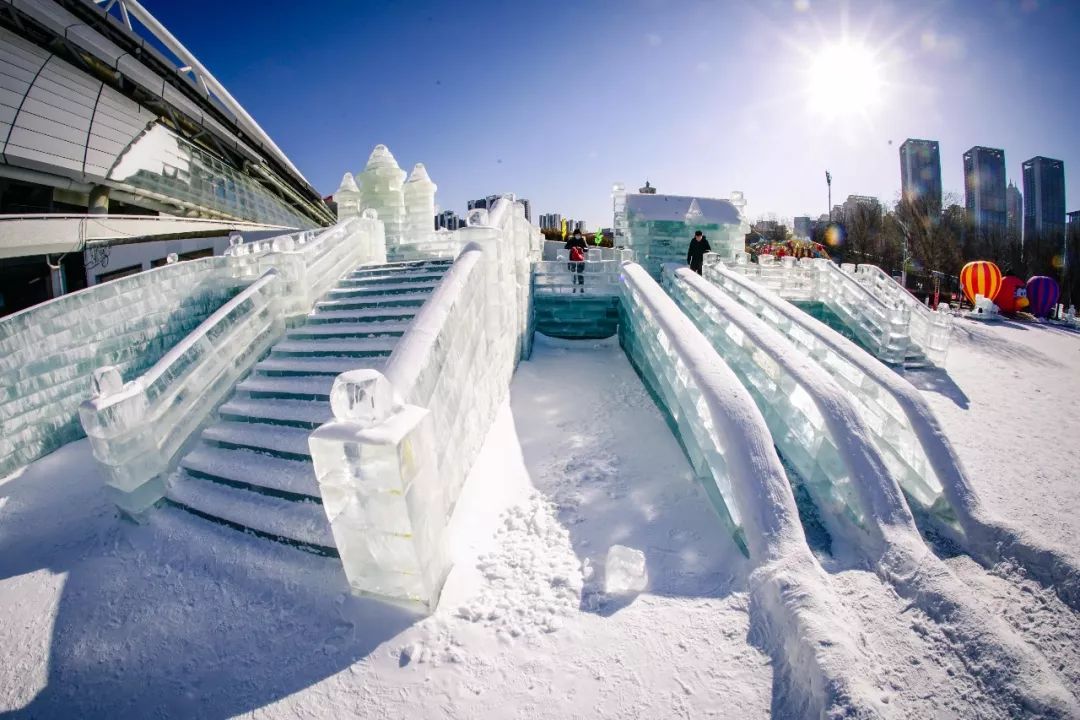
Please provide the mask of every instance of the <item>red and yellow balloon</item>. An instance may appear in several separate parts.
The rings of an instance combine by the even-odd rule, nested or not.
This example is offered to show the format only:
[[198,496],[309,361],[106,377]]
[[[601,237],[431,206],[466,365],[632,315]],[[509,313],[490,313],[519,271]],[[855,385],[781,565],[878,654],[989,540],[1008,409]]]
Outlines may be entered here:
[[963,290],[968,299],[974,304],[976,294],[992,299],[997,295],[1002,283],[1002,275],[1000,269],[991,261],[973,261],[966,264],[960,272],[960,282]]

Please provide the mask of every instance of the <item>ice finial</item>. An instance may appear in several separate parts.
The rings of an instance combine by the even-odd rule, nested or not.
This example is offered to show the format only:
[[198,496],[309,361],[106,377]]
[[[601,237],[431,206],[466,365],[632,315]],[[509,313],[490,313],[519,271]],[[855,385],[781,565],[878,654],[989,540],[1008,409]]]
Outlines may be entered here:
[[343,176],[339,187],[335,194],[335,195],[339,195],[342,193],[358,193],[359,189],[351,172],[346,172]]
[[685,222],[689,224],[700,222],[703,214],[695,197],[693,198],[687,211],[685,217]]
[[412,184],[421,184],[421,183],[434,185],[429,176],[423,163],[417,163],[412,170],[406,182],[407,185]]
[[386,146],[378,143],[372,151],[366,164],[365,169],[369,169],[382,167],[399,168],[398,164],[395,158]]

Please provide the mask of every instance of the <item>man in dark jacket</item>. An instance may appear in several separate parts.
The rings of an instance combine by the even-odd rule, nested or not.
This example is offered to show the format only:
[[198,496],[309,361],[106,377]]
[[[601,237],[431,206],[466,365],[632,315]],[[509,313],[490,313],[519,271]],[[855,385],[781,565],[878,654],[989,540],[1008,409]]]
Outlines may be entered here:
[[711,252],[711,248],[707,240],[702,231],[698,230],[690,242],[687,254],[687,263],[693,271],[700,275],[702,274],[703,257],[705,253]]
[[585,253],[588,251],[588,247],[580,229],[575,229],[571,237],[567,239],[563,249],[570,250],[568,268],[572,274],[574,272],[572,293],[578,292],[578,285],[581,285],[581,292],[584,293],[584,278],[583,274]]

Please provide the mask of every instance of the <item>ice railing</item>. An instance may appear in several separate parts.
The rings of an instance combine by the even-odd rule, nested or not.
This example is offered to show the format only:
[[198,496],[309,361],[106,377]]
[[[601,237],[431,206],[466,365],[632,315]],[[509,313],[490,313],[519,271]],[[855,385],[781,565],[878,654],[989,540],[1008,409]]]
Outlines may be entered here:
[[91,393],[90,373],[104,364],[116,365],[127,379],[142,372],[251,281],[236,277],[228,261],[220,256],[181,262],[171,262],[157,268],[73,292],[0,319],[0,434],[0,477],[84,435],[79,420],[79,406]]
[[124,383],[118,368],[106,365],[93,373],[93,397],[82,404],[79,412],[95,458],[105,467],[117,506],[136,517],[164,496],[164,477],[189,437],[207,417],[209,409],[216,408],[247,369],[277,339],[285,325],[279,306],[280,275],[272,269],[210,316],[200,326],[137,379]]
[[286,318],[308,311],[319,296],[350,268],[385,257],[382,225],[373,215],[350,219],[323,231],[284,235],[255,243],[233,242],[224,260],[238,277],[259,271],[259,279],[212,314],[146,372],[125,384],[118,369],[108,365],[93,372],[93,396],[81,405],[79,415],[96,457],[106,468],[118,507],[136,517],[164,496],[164,475],[172,468],[187,441],[225,398],[233,386],[284,332]]
[[[907,355],[908,343],[907,327],[909,314],[903,309],[886,303],[842,271],[833,262],[823,259],[805,258],[797,261],[790,257],[777,259],[767,255],[760,257],[758,263],[748,262],[746,253],[739,253],[732,268],[788,300],[822,302],[845,323],[874,355],[886,362],[900,365]],[[708,253],[705,258],[703,273],[707,275],[720,261],[719,257]]]
[[951,452],[942,450],[940,432],[928,434],[922,424],[909,415],[895,397],[904,381],[838,333],[812,318],[774,294],[756,286],[722,264],[713,264],[704,277],[777,330],[817,363],[852,397],[889,471],[905,492],[922,510],[930,512],[943,523],[939,530],[955,531],[953,513],[959,499],[949,492],[950,485],[941,479],[946,476],[956,481],[961,473]]
[[576,284],[576,269],[570,266],[578,264],[569,262],[569,251],[563,248],[556,250],[556,260],[534,262],[532,270],[533,295],[551,296],[573,294],[577,292],[592,296],[618,296],[621,291],[620,277],[622,263],[633,260],[633,251],[626,249],[593,247],[588,250],[582,263],[582,276],[583,284]]
[[[882,434],[880,417],[873,419],[874,427],[870,427],[850,386],[843,386],[806,355],[807,348],[788,341],[730,290],[674,267],[665,271],[664,286],[713,344],[751,392],[767,422],[781,455],[787,459],[819,507],[828,511],[832,517],[845,516],[862,529],[868,529],[861,494],[873,491],[875,469],[888,469],[890,476],[899,479],[908,496],[922,509],[939,511],[943,519],[951,519],[938,477],[921,466],[922,473],[915,473],[909,464],[899,464],[896,459],[866,464],[867,453],[880,453],[878,441],[873,449],[858,446]],[[892,482],[888,477],[877,477],[877,485]]]
[[505,399],[516,362],[528,349],[529,265],[539,253],[539,232],[524,219],[523,208],[504,198],[491,211],[472,211],[468,227],[456,231],[466,246],[422,308],[391,355],[383,375],[373,370],[359,370],[338,375],[330,396],[334,419],[313,432],[309,441],[323,502],[350,587],[356,592],[434,608],[450,565],[445,531],[462,486],[501,402]]
[[940,310],[934,311],[922,303],[880,268],[869,264],[861,264],[856,267],[847,265],[841,267],[845,272],[852,273],[856,281],[870,289],[873,294],[886,299],[889,303],[906,308],[909,314],[909,334],[912,342],[921,349],[929,361],[940,367],[945,363],[952,327],[952,319],[949,314]]
[[721,412],[715,378],[705,374],[715,352],[642,266],[632,263],[623,265],[623,321],[619,326],[619,337],[624,350],[652,390],[659,396],[676,428],[694,470],[722,521],[742,551],[748,553],[745,535],[732,484],[733,480],[726,456],[729,450],[728,443],[740,440],[720,430],[720,423],[716,415]]

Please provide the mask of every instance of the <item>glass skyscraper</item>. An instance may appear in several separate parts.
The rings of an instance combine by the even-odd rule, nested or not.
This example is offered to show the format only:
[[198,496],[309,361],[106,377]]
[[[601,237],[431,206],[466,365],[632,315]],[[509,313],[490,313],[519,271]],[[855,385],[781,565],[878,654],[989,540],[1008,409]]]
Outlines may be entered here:
[[931,207],[941,210],[942,200],[942,189],[939,145],[937,141],[908,138],[900,147],[901,172],[903,197],[909,201],[923,200]]
[[965,205],[968,216],[980,230],[1004,231],[1007,220],[1006,179],[1004,150],[977,146],[963,154],[965,185]]
[[1066,218],[1064,172],[1063,161],[1037,156],[1024,162],[1022,166],[1024,203],[1024,234],[1025,240],[1036,237],[1050,239],[1063,238]]

